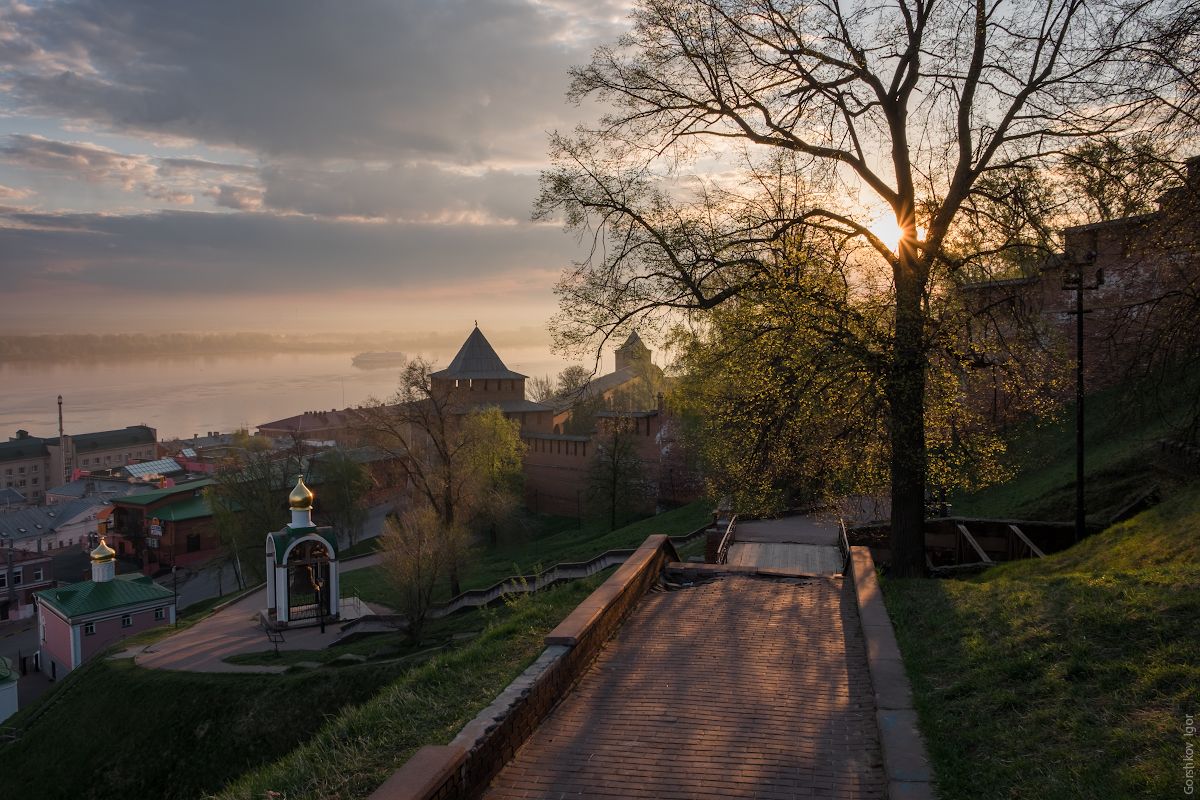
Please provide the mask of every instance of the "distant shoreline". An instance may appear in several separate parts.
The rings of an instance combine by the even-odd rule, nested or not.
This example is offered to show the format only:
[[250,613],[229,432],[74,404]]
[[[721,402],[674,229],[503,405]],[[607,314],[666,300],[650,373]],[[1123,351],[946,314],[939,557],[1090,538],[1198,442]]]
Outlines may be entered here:
[[[0,338],[0,363],[24,363],[42,361],[66,362],[83,360],[207,356],[263,355],[305,353],[327,353],[402,350],[409,352],[458,347],[463,335],[451,333],[433,333],[409,335],[386,333],[343,335],[312,335],[244,333],[211,333],[124,334],[63,334],[7,335]],[[528,330],[499,332],[494,341],[536,346],[538,337]]]

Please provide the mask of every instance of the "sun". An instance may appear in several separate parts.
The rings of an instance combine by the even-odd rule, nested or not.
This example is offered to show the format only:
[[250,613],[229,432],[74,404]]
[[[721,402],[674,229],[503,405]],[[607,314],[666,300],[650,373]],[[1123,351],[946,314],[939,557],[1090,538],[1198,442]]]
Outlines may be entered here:
[[[894,253],[898,252],[899,244],[903,235],[894,215],[890,210],[884,210],[866,227],[877,237]],[[924,239],[924,229],[918,225],[916,233],[918,239]]]

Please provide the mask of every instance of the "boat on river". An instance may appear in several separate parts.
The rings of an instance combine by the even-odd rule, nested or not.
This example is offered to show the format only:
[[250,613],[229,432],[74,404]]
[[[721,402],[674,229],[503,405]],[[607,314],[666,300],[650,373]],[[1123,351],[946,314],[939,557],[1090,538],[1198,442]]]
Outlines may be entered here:
[[386,351],[382,352],[365,352],[354,356],[351,363],[355,366],[364,369],[373,369],[400,366],[404,364],[407,360],[406,354],[398,351]]

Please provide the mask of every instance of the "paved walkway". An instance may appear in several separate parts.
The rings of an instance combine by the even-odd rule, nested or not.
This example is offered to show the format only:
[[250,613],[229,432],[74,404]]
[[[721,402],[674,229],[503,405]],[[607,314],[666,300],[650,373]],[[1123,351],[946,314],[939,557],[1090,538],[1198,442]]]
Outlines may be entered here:
[[[266,607],[265,587],[191,626],[133,653],[137,665],[150,668],[204,672],[225,672],[276,673],[285,671],[286,667],[277,665],[238,665],[226,663],[223,659],[233,654],[269,651],[272,647],[258,621],[257,612]],[[284,631],[284,642],[279,645],[279,650],[316,650],[326,648],[340,636],[339,624],[327,624],[324,635],[317,626]],[[347,562],[341,566],[341,573],[379,564],[379,556],[373,555]]]
[[718,798],[831,798],[839,800],[885,797],[885,786],[872,691],[853,589],[840,578],[781,579],[727,576],[689,588],[646,595],[580,682],[501,771],[484,796],[488,800],[548,800],[562,798],[660,798],[664,800],[714,800]]
[[783,517],[779,519],[739,522],[735,530],[735,541],[728,549],[727,562],[732,565],[767,567],[814,574],[837,574],[841,572],[844,558],[837,544],[840,529],[836,515],[814,515]]

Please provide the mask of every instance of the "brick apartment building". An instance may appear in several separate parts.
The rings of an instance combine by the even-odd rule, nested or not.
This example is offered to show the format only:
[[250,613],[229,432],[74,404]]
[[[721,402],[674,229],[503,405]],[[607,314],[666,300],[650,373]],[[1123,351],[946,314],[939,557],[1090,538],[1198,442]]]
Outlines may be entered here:
[[0,443],[0,488],[13,488],[33,503],[41,503],[48,489],[69,482],[74,476],[77,469],[84,472],[114,468],[133,463],[157,458],[157,431],[153,428],[142,424],[115,430],[50,437],[35,437],[22,429],[6,442]]

